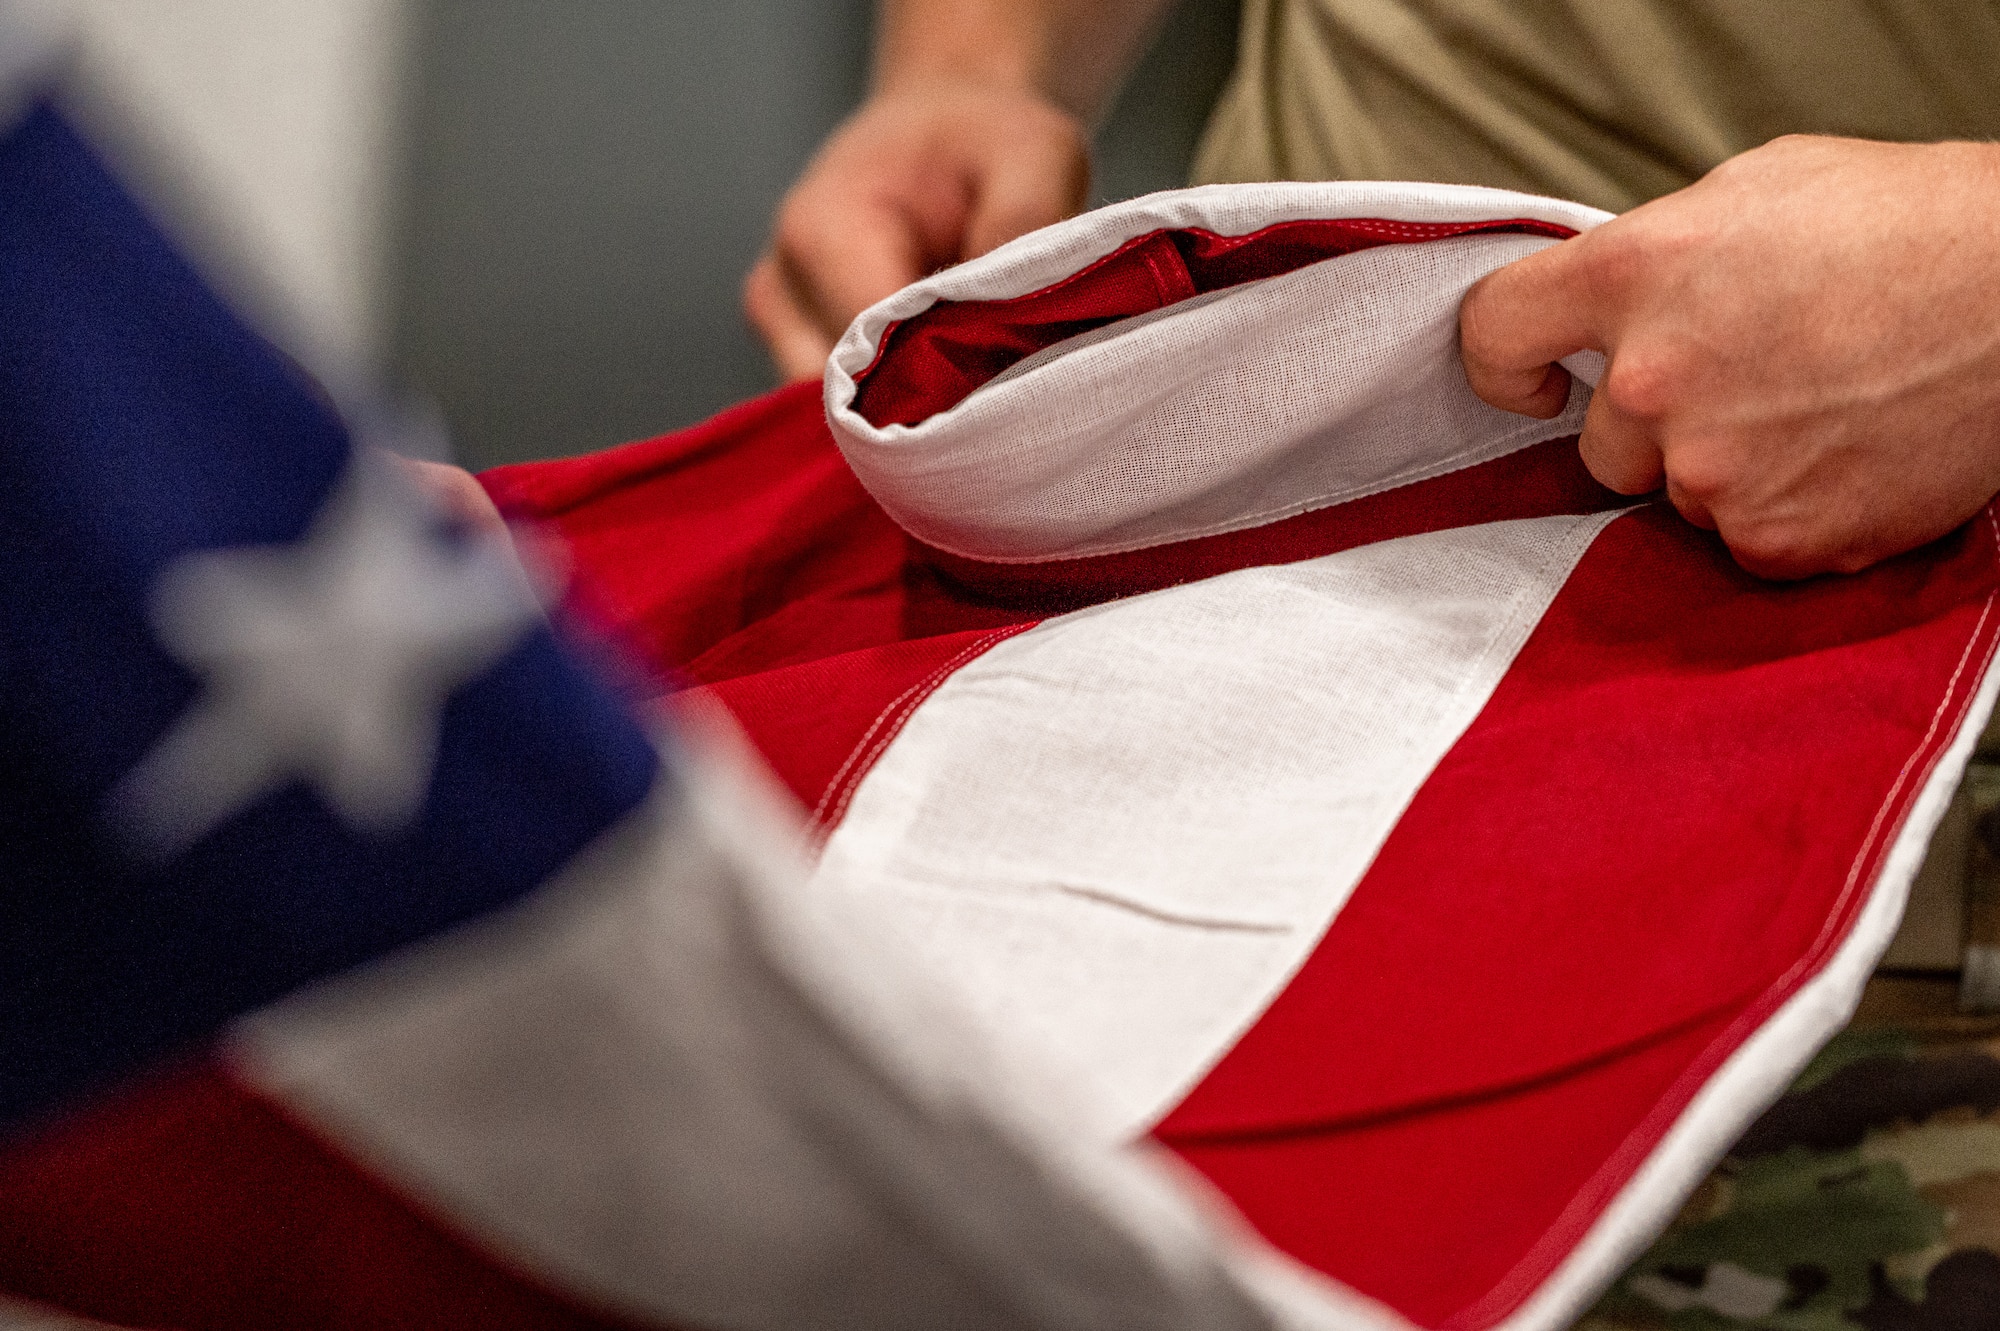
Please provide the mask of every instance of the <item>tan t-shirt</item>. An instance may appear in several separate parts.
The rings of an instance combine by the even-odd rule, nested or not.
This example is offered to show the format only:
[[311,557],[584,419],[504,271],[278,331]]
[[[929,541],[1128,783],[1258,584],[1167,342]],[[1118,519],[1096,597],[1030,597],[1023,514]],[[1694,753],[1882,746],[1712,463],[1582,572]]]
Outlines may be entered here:
[[1401,179],[1483,184],[1558,195],[1617,211],[1687,184],[1723,159],[1787,132],[1816,132],[1908,141],[2000,137],[2000,0],[1276,0],[1246,0],[1238,65],[1204,135],[1193,172],[1198,182],[1267,179]]

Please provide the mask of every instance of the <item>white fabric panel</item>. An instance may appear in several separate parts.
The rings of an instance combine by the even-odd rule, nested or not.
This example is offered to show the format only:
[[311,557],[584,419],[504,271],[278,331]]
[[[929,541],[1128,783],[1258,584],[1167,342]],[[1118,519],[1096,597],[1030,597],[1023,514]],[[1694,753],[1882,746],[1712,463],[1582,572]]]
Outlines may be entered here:
[[1539,237],[1488,236],[1379,247],[1211,294],[1072,339],[1031,357],[951,409],[914,426],[874,427],[853,410],[854,374],[873,361],[884,329],[940,300],[1016,296],[1068,275],[1131,237],[1164,227],[1199,226],[1230,235],[1301,217],[1368,217],[1428,221],[1529,217],[1585,228],[1607,216],[1572,204],[1470,187],[1343,184],[1214,186],[1153,196],[1038,231],[987,256],[918,283],[861,315],[834,351],[825,383],[829,423],[851,466],[898,523],[935,546],[987,561],[1031,561],[1110,553],[1256,525],[1464,467],[1579,428],[1587,393],[1581,388],[1558,420],[1534,421],[1490,408],[1470,393],[1457,356],[1456,311],[1464,292],[1484,273],[1554,242]]
[[766,1331],[818,1328],[1263,1328],[1272,1324],[1192,1198],[1140,1152],[1104,1150],[1082,1090],[999,1053],[884,943],[881,922],[798,891],[804,868],[784,850],[793,835],[711,764],[678,796],[662,793],[524,906],[251,1017],[234,1037],[237,1068],[361,1160],[549,1284],[641,1321]]
[[1971,704],[1960,717],[1948,715],[1942,699],[1932,729],[1956,727],[1955,738],[1927,773],[1911,763],[1885,798],[1881,816],[1890,816],[1913,782],[1921,786],[1873,884],[1863,881],[1858,861],[1847,890],[1869,894],[1867,902],[1831,959],[1721,1065],[1652,1151],[1646,1161],[1549,1278],[1493,1331],[1559,1331],[1570,1326],[1666,1226],[1688,1197],[1756,1117],[1783,1094],[1819,1050],[1851,1020],[1869,978],[1897,932],[1912,883],[2000,694],[2000,663],[1972,655],[1980,632],[1999,609],[1990,596],[1953,681],[1969,674],[1980,680]]
[[1135,1135],[1178,1100],[1270,1002],[1313,948],[1430,771],[1475,717],[1582,553],[1615,513],[1514,521],[1413,536],[1285,566],[1254,568],[1077,612],[1005,641],[953,675],[913,716],[863,781],[825,847],[814,884],[894,922],[955,976],[988,1025],[1017,1032],[1098,1075],[1117,1106],[1116,1132]]

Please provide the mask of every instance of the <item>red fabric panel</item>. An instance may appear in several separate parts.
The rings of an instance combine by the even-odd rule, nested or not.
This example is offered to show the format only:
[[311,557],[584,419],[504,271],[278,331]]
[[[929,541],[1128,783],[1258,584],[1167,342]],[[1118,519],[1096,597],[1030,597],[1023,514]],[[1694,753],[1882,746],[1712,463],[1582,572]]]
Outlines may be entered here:
[[776,774],[824,831],[838,822],[855,787],[917,707],[955,671],[1005,638],[1032,626],[1032,620],[1007,627],[921,638],[734,678],[687,696],[707,695],[726,706]]
[[1308,219],[1279,223],[1242,236],[1226,237],[1202,228],[1157,231],[1131,239],[1116,250],[1059,281],[1023,296],[983,301],[943,301],[885,330],[875,360],[856,375],[855,411],[874,426],[913,425],[952,406],[1020,360],[1069,337],[1203,293],[1289,272],[1319,261],[1384,245],[1428,241],[1472,234],[1531,234],[1563,239],[1575,234],[1569,228],[1528,218],[1465,223],[1415,223],[1376,219]]
[[0,1150],[0,1290],[124,1325],[207,1331],[380,1329],[512,1331],[629,1327],[629,1321],[587,1313],[463,1241],[345,1160],[211,1063],[154,1076]]
[[[1490,1326],[1549,1271],[1724,1057],[1827,960],[1866,898],[1881,856],[1970,701],[1995,643],[1996,532],[1990,515],[1943,542],[1855,577],[1771,585],[1742,574],[1717,540],[1657,505],[1614,522],[1582,560],[1482,713],[1424,785],[1319,948],[1269,1011],[1158,1130],[1212,1176],[1262,1230],[1323,1270],[1432,1327]],[[1540,1112],[1491,1111],[1502,1128],[1436,1133],[1420,1166],[1430,1197],[1360,1187],[1349,1136],[1392,1118],[1460,1118],[1457,1105],[1536,1095]],[[1340,1163],[1347,1173],[1303,1174],[1253,1159],[1263,1149]],[[1490,1198],[1480,1225],[1440,1230],[1438,1217],[1471,1197]],[[1714,1038],[1667,1058],[1661,1038],[1720,1024]],[[1345,1249],[1299,1236],[1370,1228],[1373,1242]],[[1609,1132],[1631,1148],[1610,1163],[1587,1143]],[[1589,1093],[1550,1092],[1588,1070]]]
[[809,602],[820,610],[811,627],[824,651],[838,651],[901,638],[899,585],[905,538],[856,481],[827,434],[815,385],[796,385],[735,408],[691,429],[586,457],[497,468],[479,477],[505,516],[553,531],[573,561],[570,607],[660,676],[691,664],[734,634],[780,610]]
[[745,404],[689,429],[585,457],[496,468],[478,477],[505,516],[553,538],[567,560],[571,586],[566,609],[618,645],[661,685],[679,675],[705,682],[921,637],[1024,622],[1024,614],[942,586],[926,564],[908,558],[908,539],[859,484],[827,431],[816,385],[800,383]]
[[1022,564],[985,563],[925,547],[925,558],[954,585],[1000,605],[1018,606],[1048,615],[1213,576],[1245,567],[1293,562],[1398,537],[1494,521],[1600,511],[1633,502],[1600,486],[1583,466],[1573,435],[1540,444],[1463,470],[1248,529],[1112,555]]
[[[1347,1272],[1366,1272],[1370,1279],[1357,1285],[1420,1326],[1462,1331],[1491,1326],[1519,1304],[1568,1252],[1584,1221],[1599,1213],[1672,1120],[1660,1113],[1659,1090],[1698,1057],[1726,1023],[1717,1019],[1689,1026],[1615,1059],[1511,1090],[1355,1123],[1342,1130],[1176,1142],[1175,1151],[1245,1208],[1264,1238],[1309,1266],[1347,1280]],[[1562,1157],[1606,1164],[1580,1187],[1574,1172],[1549,1168],[1551,1127],[1563,1129]],[[1519,1260],[1496,1279],[1497,1263],[1464,1268],[1465,1254],[1515,1253]]]

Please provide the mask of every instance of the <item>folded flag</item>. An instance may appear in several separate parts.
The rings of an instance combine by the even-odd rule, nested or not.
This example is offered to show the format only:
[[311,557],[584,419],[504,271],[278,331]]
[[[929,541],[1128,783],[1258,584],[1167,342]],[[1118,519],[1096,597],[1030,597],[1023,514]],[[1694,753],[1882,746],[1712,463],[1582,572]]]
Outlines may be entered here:
[[0,253],[0,1051],[0,1296],[129,1326],[195,1328],[338,1327],[1266,1327],[1274,1275],[1217,1233],[1193,1192],[1094,1130],[1092,1100],[986,1039],[902,960],[869,908],[808,892],[782,806],[715,741],[656,741],[555,641],[504,538],[479,538],[428,509],[386,454],[357,441],[314,384],[213,298],[1,42]]
[[503,511],[567,545],[574,605],[657,669],[667,710],[694,696],[727,708],[815,822],[815,895],[881,916],[948,972],[992,1028],[1043,1045],[1098,1081],[1116,1107],[1112,1138],[1163,1144],[1220,1192],[1292,1271],[1369,1327],[1559,1328],[1635,1258],[1734,1138],[1843,1023],[1895,926],[1909,882],[1997,690],[1995,516],[1856,577],[1761,583],[1660,501],[1635,504],[1595,486],[1574,449],[1588,388],[1553,422],[1499,413],[1469,392],[1456,352],[1456,306],[1478,276],[1603,219],[1578,205],[1472,188],[1350,183],[1220,186],[1152,196],[1076,218],[922,281],[862,315],[834,351],[823,386],[787,389],[683,433],[582,459],[499,469],[482,478]]

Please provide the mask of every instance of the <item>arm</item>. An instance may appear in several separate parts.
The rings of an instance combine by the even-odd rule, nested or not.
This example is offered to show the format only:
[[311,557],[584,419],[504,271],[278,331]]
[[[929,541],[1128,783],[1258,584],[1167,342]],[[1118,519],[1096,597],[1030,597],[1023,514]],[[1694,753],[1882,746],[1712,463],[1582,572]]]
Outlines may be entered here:
[[1096,119],[1140,52],[1142,41],[1167,6],[1167,0],[884,0],[874,83],[878,93],[921,82],[986,83],[1028,91],[1087,122]]
[[1586,347],[1606,352],[1610,364],[1589,409],[1581,449],[1592,474],[1612,489],[1634,495],[1660,488],[1688,519],[1717,531],[1746,569],[1777,578],[1856,570],[1941,536],[1975,515],[2000,489],[2000,144],[1905,145],[1795,136],[1736,157],[1691,186],[1491,275],[1472,290],[1461,311],[1462,344],[1470,383],[1489,403],[1535,416],[1556,415],[1569,389],[1556,358]]
[[860,310],[939,267],[976,255],[1082,208],[1088,192],[1087,123],[1102,111],[1168,0],[883,0],[871,95],[827,142],[779,208],[770,245],[745,281],[744,310],[787,378],[817,378],[832,344]]

